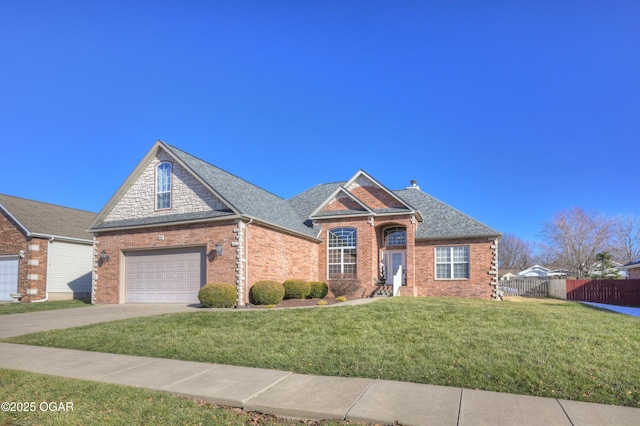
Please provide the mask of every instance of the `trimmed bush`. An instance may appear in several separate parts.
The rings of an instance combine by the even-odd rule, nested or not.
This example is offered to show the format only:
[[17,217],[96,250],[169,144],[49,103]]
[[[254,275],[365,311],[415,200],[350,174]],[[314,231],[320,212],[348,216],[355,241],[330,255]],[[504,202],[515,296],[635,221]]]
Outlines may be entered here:
[[201,304],[206,308],[229,308],[235,305],[237,297],[237,292],[234,285],[225,283],[215,283],[211,284],[207,284],[200,289],[198,296]]
[[251,288],[250,295],[252,303],[259,305],[276,305],[281,302],[285,294],[284,286],[280,282],[269,280],[263,280],[255,283]]
[[339,274],[329,280],[329,285],[334,297],[345,296],[349,296],[354,294],[360,287],[360,282],[355,278],[351,275],[345,274]]
[[325,297],[328,293],[328,287],[326,283],[324,282],[311,282],[309,283],[311,288],[308,298],[316,298],[321,299]]
[[283,284],[285,291],[284,299],[304,299],[310,294],[311,290],[309,283],[303,280],[295,279],[288,279]]

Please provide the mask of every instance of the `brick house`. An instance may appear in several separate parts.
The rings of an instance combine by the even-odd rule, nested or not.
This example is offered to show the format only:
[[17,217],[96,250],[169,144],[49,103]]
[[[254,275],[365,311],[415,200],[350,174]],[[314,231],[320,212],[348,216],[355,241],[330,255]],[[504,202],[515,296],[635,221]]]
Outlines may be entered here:
[[20,300],[24,302],[43,300],[60,300],[78,298],[89,299],[91,292],[93,261],[93,237],[86,230],[97,214],[88,212],[7,195],[0,194],[0,301],[9,301]]
[[362,170],[345,182],[318,185],[290,199],[286,200],[159,140],[146,155],[98,215],[88,231],[93,232],[97,252],[92,297],[94,303],[198,303],[197,292],[204,283],[225,282],[236,284],[239,305],[250,303],[249,290],[255,281],[267,279],[282,281],[291,278],[326,281],[330,285],[338,279],[356,279],[360,287],[356,297],[369,297],[382,288],[399,295],[422,296],[433,295],[491,298],[497,283],[497,245],[500,233],[422,192],[414,181],[408,189],[393,192]]
[[630,279],[640,279],[640,259],[637,259],[633,261],[626,264],[620,268],[626,271],[627,271],[628,277]]

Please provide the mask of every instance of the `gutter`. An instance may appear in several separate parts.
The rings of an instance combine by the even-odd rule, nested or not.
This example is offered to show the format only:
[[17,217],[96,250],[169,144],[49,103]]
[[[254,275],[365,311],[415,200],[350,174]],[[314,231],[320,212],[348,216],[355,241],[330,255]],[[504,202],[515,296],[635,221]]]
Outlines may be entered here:
[[239,215],[230,215],[216,218],[204,218],[170,222],[163,222],[151,224],[121,226],[98,228],[91,227],[86,231],[94,234],[98,233],[136,229],[154,228],[161,227],[179,225],[184,225],[200,223],[212,222],[241,219],[243,217]]
[[86,232],[91,232],[95,234],[99,233],[137,229],[154,228],[179,225],[186,225],[190,224],[234,220],[248,220],[250,223],[254,221],[262,224],[268,227],[282,231],[291,234],[296,235],[315,242],[320,242],[321,240],[312,236],[294,230],[288,229],[276,224],[258,219],[248,215],[232,215],[216,218],[210,218],[181,221],[139,225],[114,227],[110,228],[89,228]]
[[93,240],[84,239],[71,237],[62,236],[47,234],[34,233],[28,232],[27,235],[28,237],[45,238],[49,240],[49,242],[53,242],[55,240],[63,241],[68,242],[75,242],[80,243],[93,244]]

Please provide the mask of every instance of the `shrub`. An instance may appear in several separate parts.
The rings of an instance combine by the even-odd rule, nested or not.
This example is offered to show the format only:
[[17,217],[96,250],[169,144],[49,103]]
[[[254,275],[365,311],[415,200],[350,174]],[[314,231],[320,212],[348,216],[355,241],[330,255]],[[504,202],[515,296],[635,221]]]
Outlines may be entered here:
[[251,288],[250,295],[252,302],[257,305],[275,305],[281,302],[285,294],[285,290],[282,284],[276,281],[268,280],[263,280],[255,283]]
[[284,299],[304,299],[310,294],[311,290],[309,283],[303,280],[295,279],[288,279],[283,284],[285,291]]
[[338,302],[346,302],[347,300],[346,296],[339,296],[334,299]]
[[327,305],[327,301],[325,300],[319,300],[317,303],[317,305]]
[[311,288],[310,291],[308,298],[316,298],[321,299],[325,297],[328,293],[328,287],[326,283],[324,282],[310,282],[309,284]]
[[329,285],[334,297],[353,295],[360,287],[359,282],[353,275],[347,274],[340,274],[329,280]]
[[200,289],[198,295],[201,304],[206,308],[229,308],[235,305],[237,297],[236,289],[234,285],[225,283],[216,283],[212,284],[207,284]]

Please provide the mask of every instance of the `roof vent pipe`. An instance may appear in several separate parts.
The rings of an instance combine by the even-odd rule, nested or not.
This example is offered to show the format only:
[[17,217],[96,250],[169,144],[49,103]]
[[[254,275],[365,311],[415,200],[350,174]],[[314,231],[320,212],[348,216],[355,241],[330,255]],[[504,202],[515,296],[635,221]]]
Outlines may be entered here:
[[418,185],[418,181],[414,179],[410,181],[411,185],[405,189],[415,189],[420,190],[420,187]]

